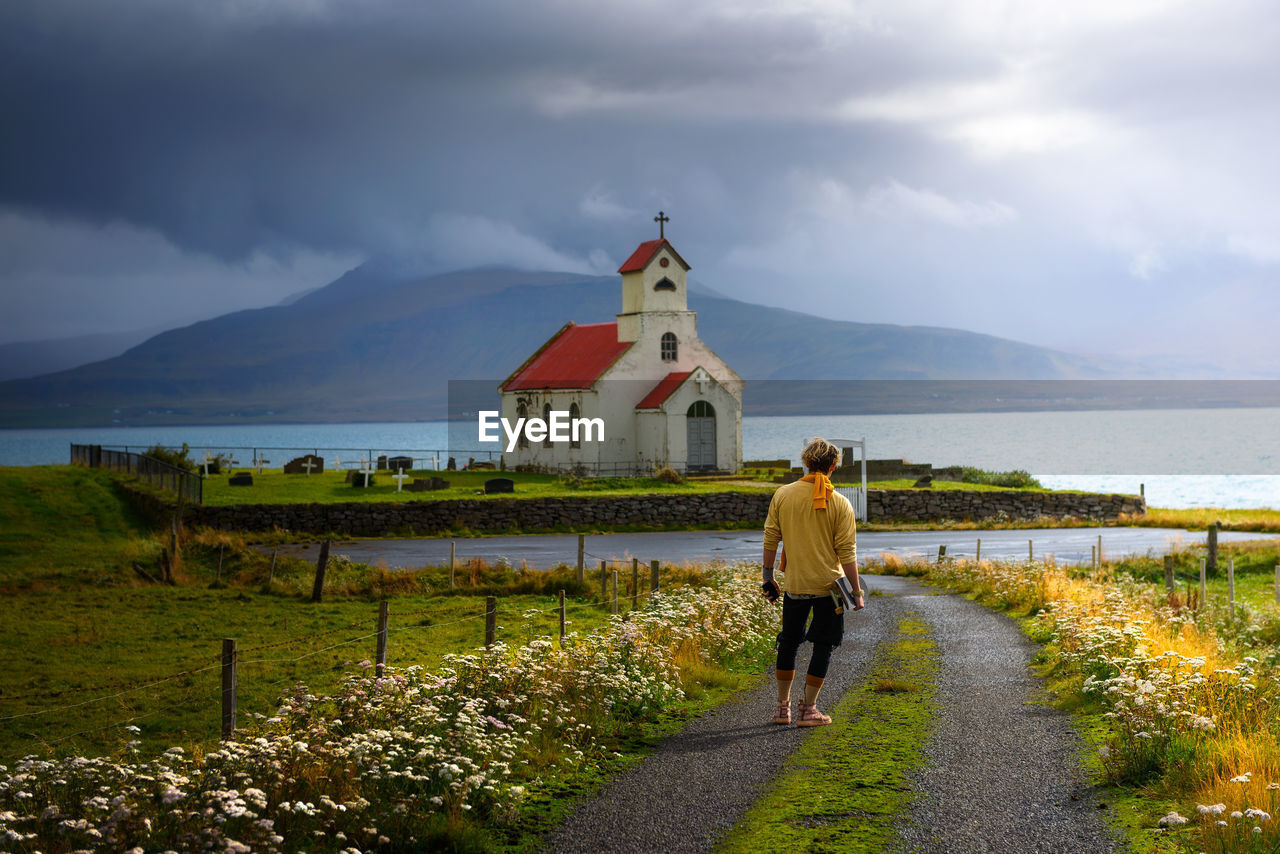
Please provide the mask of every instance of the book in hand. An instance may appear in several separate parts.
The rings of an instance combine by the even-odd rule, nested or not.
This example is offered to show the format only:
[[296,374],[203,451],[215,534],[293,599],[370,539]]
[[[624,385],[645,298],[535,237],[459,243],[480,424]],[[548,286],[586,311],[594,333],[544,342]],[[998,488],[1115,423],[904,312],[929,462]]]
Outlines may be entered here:
[[833,599],[836,599],[837,612],[842,614],[844,609],[853,610],[855,607],[854,597],[855,591],[847,577],[842,576],[837,579],[829,586],[832,592]]

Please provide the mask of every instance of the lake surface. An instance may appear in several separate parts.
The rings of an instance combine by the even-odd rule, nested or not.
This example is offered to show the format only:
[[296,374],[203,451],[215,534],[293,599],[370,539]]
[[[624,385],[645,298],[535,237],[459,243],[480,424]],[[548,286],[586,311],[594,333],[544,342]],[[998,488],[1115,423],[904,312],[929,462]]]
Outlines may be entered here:
[[[795,464],[806,436],[867,440],[869,458],[899,458],[942,465],[960,464],[995,470],[1030,470],[1048,487],[1137,493],[1143,484],[1149,504],[1164,507],[1280,507],[1280,408],[884,415],[743,417],[744,459],[788,458]],[[71,443],[126,447],[138,451],[155,444],[191,446],[196,456],[230,450],[246,468],[256,449],[275,466],[294,456],[314,451],[347,464],[383,453],[410,453],[422,468],[443,467],[449,456],[488,458],[470,430],[455,430],[452,450],[446,421],[410,423],[238,425],[0,430],[0,466],[66,463]]]

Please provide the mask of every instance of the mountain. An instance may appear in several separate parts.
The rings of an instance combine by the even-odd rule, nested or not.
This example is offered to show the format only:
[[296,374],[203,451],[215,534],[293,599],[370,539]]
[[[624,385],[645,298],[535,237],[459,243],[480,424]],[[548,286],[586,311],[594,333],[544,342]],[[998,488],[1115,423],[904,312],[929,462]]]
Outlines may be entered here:
[[0,344],[0,380],[29,378],[67,369],[113,357],[144,341],[161,330],[151,329],[120,333],[106,333],[33,341],[23,341]]
[[[567,321],[588,322],[612,320],[620,305],[619,278],[488,268],[421,278],[399,276],[366,264],[321,289],[305,292],[287,304],[237,312],[159,334],[113,358],[35,378],[0,383],[0,427],[245,422],[419,421],[444,416],[450,380],[483,380],[482,389],[495,387]],[[696,289],[690,296],[702,338],[747,380],[813,380],[1076,379],[1114,375],[1118,369],[1091,359],[990,336],[949,329],[837,321],[745,303]]]

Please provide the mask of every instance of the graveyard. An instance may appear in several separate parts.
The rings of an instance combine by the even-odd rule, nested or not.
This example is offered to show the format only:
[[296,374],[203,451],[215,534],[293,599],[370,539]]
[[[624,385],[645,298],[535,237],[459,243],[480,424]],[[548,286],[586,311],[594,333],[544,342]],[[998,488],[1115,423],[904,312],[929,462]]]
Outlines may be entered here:
[[[409,470],[402,473],[388,470],[370,470],[367,487],[359,469],[330,470],[307,474],[288,474],[277,468],[252,471],[252,485],[234,486],[227,475],[212,475],[204,481],[204,503],[212,505],[346,502],[351,501],[404,501],[443,500],[496,496],[527,498],[591,494],[636,495],[656,492],[664,494],[688,494],[759,489],[749,484],[696,479],[676,483],[651,477],[627,477],[588,479],[565,478],[556,474],[483,470]],[[509,480],[513,489],[500,492],[486,488],[487,482]]]

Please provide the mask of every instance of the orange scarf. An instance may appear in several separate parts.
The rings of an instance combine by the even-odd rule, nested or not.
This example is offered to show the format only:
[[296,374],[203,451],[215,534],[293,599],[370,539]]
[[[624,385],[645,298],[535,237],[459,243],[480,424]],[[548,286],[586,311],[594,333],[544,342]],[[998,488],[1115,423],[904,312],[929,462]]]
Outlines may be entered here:
[[802,481],[812,483],[814,487],[812,495],[813,509],[826,509],[828,497],[834,492],[834,487],[826,474],[820,473],[812,473],[801,478]]

